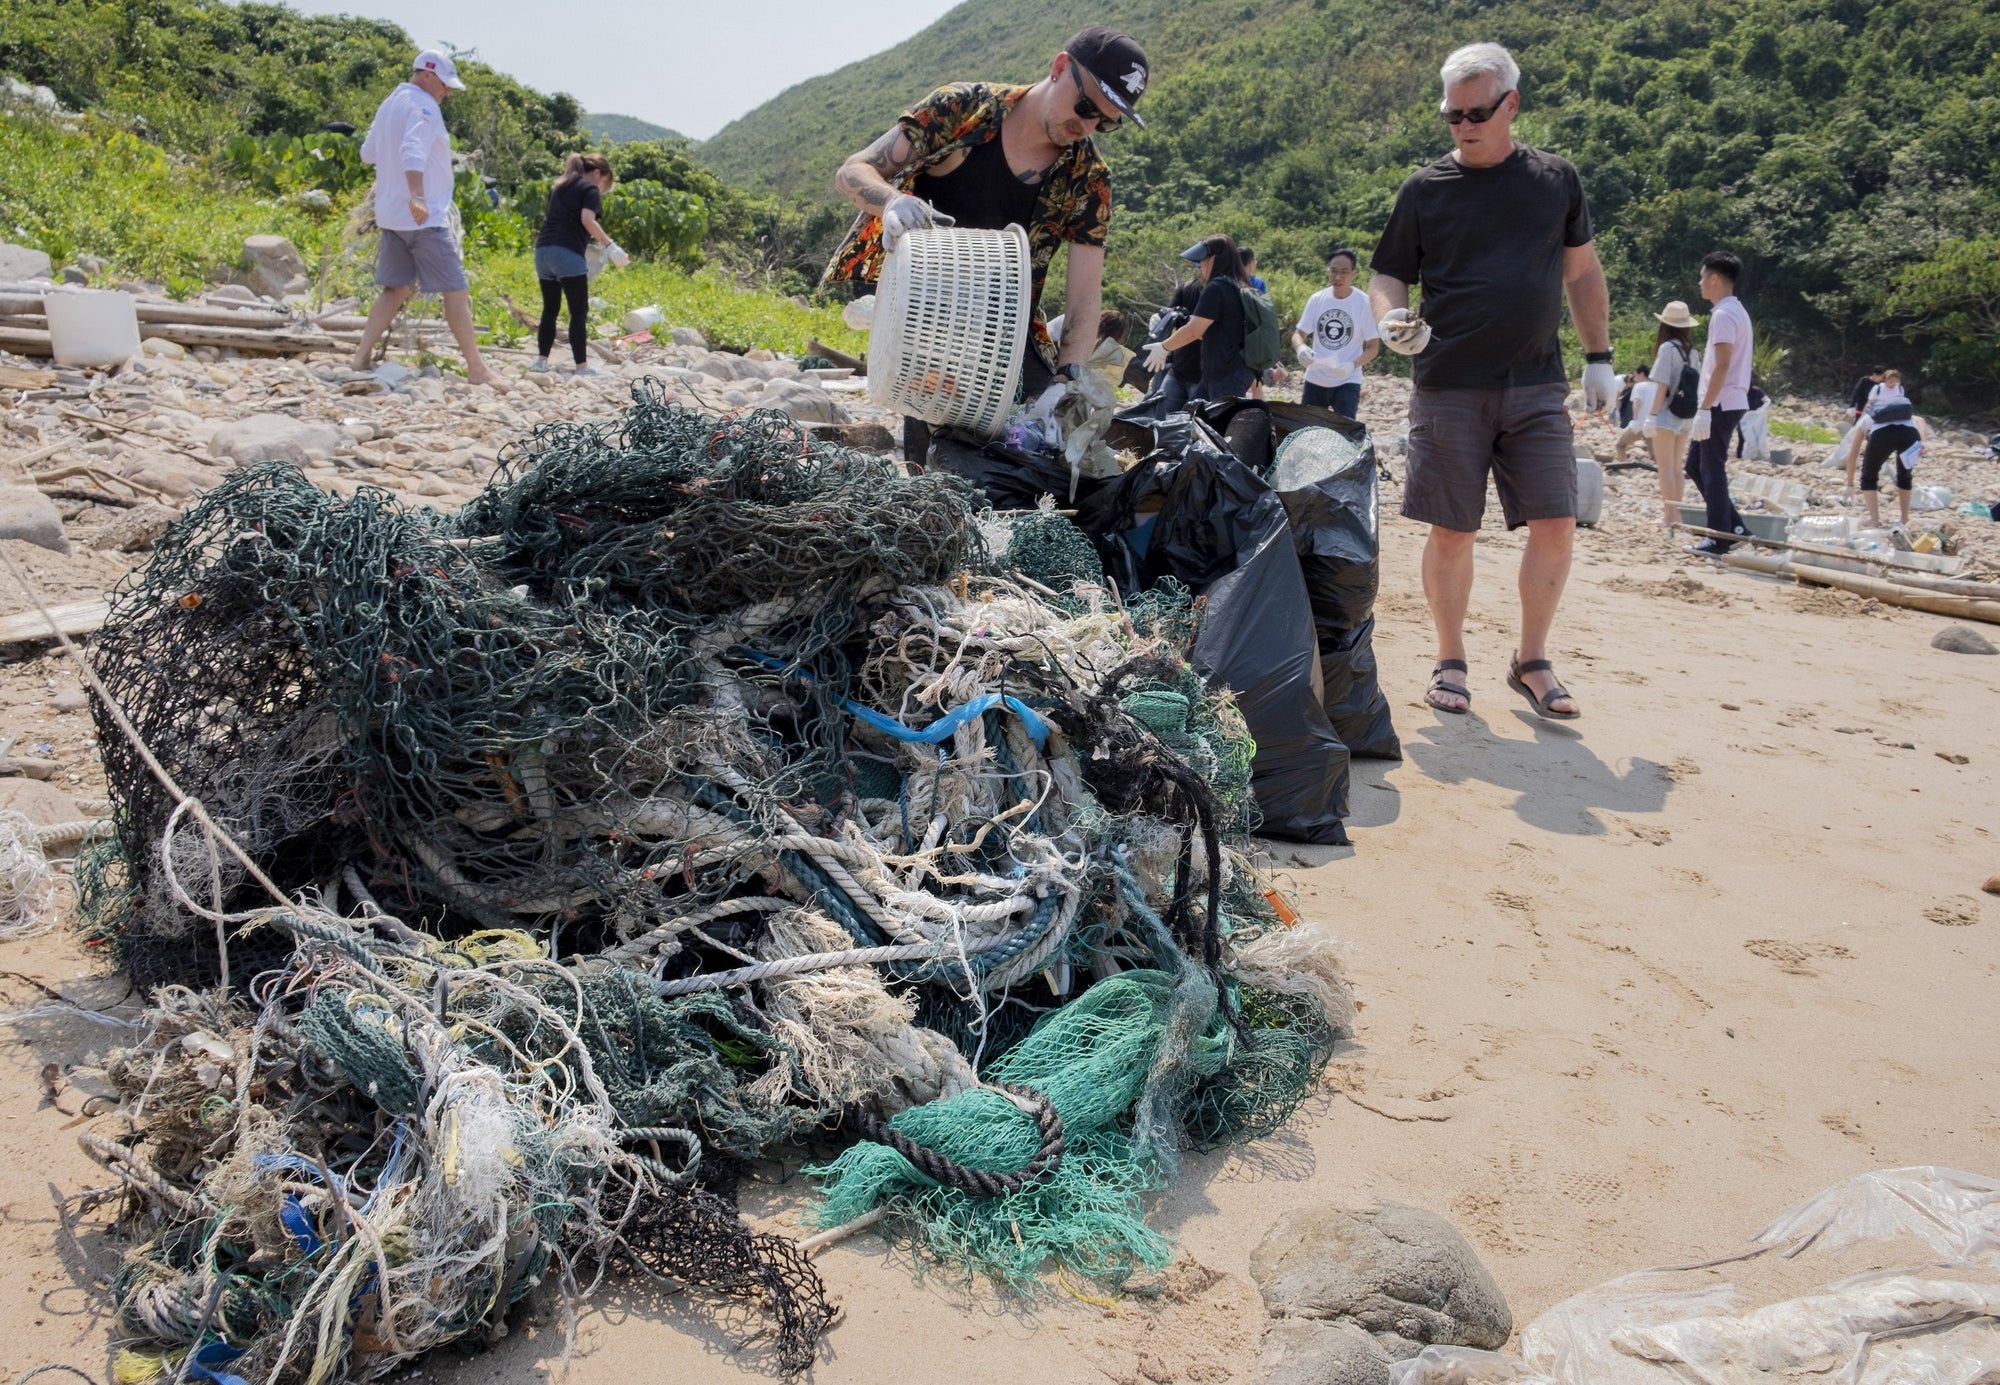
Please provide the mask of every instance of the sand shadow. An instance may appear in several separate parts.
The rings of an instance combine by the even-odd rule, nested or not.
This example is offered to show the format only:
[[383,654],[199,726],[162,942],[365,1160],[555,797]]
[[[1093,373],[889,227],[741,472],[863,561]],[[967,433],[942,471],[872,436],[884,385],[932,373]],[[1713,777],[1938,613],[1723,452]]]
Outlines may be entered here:
[[1475,713],[1459,719],[1459,725],[1416,728],[1421,740],[1405,741],[1405,756],[1432,780],[1445,784],[1484,782],[1518,794],[1513,810],[1527,824],[1550,832],[1584,836],[1604,835],[1608,826],[1596,815],[1601,811],[1648,814],[1662,812],[1674,782],[1663,764],[1636,756],[1622,773],[1607,765],[1585,742],[1580,726],[1544,720],[1523,709],[1512,715],[1534,733],[1532,742],[1499,736]]
[[1373,829],[1390,826],[1400,818],[1401,793],[1387,778],[1403,764],[1401,760],[1357,759],[1351,763],[1349,802],[1349,811],[1345,821],[1349,828]]

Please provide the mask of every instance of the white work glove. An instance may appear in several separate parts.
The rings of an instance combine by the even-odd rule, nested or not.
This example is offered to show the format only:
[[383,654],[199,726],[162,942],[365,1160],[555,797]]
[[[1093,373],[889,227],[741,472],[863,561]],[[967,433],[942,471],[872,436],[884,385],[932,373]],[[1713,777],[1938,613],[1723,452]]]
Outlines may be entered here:
[[1689,436],[1691,441],[1700,441],[1708,439],[1711,433],[1711,410],[1707,408],[1699,408],[1692,421]]
[[955,225],[954,219],[937,211],[932,205],[910,194],[901,194],[892,198],[882,212],[883,238],[885,247],[892,247],[902,235],[914,230]]
[[1421,319],[1416,317],[1406,308],[1396,308],[1383,315],[1378,325],[1383,343],[1398,354],[1415,355],[1425,349],[1431,338],[1430,327]]
[[1613,405],[1619,393],[1619,382],[1611,364],[1607,362],[1593,362],[1586,365],[1582,381],[1585,412],[1590,413],[1602,413]]
[[605,251],[607,259],[616,266],[622,268],[628,267],[631,261],[629,254],[619,245],[615,241],[608,244]]
[[1045,422],[1051,418],[1057,406],[1069,391],[1069,381],[1062,379],[1058,379],[1045,388],[1026,412],[1026,417],[1039,422]]
[[1149,374],[1159,374],[1167,368],[1169,353],[1163,341],[1149,343],[1145,349],[1144,365]]
[[1315,353],[1310,341],[1296,345],[1296,356],[1301,366],[1309,365],[1315,358]]

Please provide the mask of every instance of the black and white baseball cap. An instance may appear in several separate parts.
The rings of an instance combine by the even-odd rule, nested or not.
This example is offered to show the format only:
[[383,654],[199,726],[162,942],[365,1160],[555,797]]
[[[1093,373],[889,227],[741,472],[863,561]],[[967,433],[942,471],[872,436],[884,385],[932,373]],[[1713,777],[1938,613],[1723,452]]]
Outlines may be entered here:
[[1144,52],[1130,36],[1105,26],[1093,26],[1074,35],[1065,46],[1065,52],[1095,79],[1121,113],[1143,128],[1145,124],[1133,107],[1149,82],[1150,68]]

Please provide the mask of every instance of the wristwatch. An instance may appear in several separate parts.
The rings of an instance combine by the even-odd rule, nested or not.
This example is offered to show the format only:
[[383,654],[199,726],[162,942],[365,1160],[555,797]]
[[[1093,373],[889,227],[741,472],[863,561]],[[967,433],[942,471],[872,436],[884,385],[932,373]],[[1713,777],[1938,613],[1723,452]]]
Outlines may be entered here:
[[1598,363],[1611,364],[1614,360],[1614,353],[1610,350],[1602,351],[1586,351],[1583,358],[1587,364],[1594,364]]
[[1054,372],[1054,377],[1065,379],[1073,383],[1079,380],[1081,372],[1077,363],[1071,362],[1058,366]]

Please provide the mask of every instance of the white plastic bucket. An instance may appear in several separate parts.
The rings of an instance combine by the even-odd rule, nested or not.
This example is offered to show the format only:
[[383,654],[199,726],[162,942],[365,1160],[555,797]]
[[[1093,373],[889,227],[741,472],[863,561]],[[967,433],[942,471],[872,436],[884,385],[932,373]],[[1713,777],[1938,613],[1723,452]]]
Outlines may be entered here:
[[873,402],[935,425],[961,427],[985,437],[998,435],[1013,405],[1030,322],[1032,283],[1027,235],[1017,224],[1001,230],[941,228],[904,234],[886,257],[877,291],[868,359],[868,381]]
[[122,291],[72,290],[51,289],[44,293],[44,307],[55,359],[59,364],[84,367],[101,367],[121,363],[142,352],[133,295]]
[[1602,517],[1604,494],[1604,475],[1601,465],[1593,458],[1579,456],[1575,460],[1577,479],[1576,524],[1587,527],[1598,525]]

